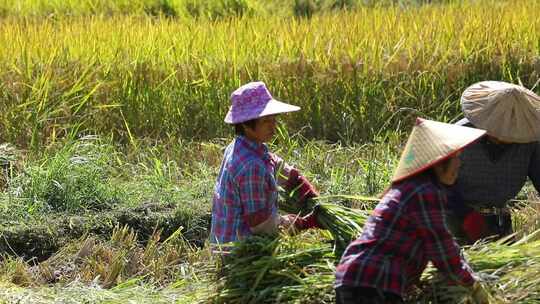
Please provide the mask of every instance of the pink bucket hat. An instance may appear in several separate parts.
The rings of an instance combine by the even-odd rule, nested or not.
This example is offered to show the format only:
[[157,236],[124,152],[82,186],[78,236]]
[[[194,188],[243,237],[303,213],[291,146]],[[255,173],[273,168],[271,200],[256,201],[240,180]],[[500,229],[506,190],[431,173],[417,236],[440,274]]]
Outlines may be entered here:
[[295,106],[276,100],[273,98],[263,82],[251,82],[236,89],[231,95],[231,106],[224,120],[227,124],[236,124],[262,117],[272,115],[283,113],[292,112],[300,110],[300,107]]

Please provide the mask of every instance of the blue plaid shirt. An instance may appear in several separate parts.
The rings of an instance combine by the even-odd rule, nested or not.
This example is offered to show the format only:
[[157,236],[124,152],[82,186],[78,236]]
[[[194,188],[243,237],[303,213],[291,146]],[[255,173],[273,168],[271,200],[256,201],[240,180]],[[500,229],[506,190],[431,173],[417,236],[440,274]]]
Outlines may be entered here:
[[[485,137],[465,148],[460,157],[462,163],[456,183],[450,189],[453,193],[449,198],[449,207],[452,208],[455,204],[464,203],[469,206],[484,207],[504,207],[507,201],[515,197],[519,192],[529,177],[537,191],[540,191],[540,142],[495,145]],[[474,127],[467,120],[463,119],[456,124]],[[462,201],[456,203],[452,199]]]
[[271,217],[277,217],[278,213],[277,205],[278,191],[276,177],[276,170],[282,160],[275,155],[269,152],[266,145],[257,143],[238,135],[226,149],[215,187],[213,200],[210,242],[221,244],[238,240],[252,234],[250,228],[256,226]]

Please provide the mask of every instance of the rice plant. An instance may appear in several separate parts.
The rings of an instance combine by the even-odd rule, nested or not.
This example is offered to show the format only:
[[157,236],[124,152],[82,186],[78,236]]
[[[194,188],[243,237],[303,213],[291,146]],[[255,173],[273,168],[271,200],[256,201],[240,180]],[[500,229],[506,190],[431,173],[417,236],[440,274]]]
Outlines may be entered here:
[[504,80],[534,87],[540,73],[538,36],[539,20],[534,13],[539,9],[537,1],[491,1],[487,0],[440,5],[415,6],[405,9],[398,6],[366,8],[362,6],[354,11],[313,16],[310,20],[276,16],[235,18],[218,21],[192,20],[175,20],[127,15],[72,18],[6,18],[1,20],[0,44],[4,46],[0,51],[0,99],[2,103],[0,138],[20,145],[37,147],[41,144],[82,133],[112,136],[120,143],[135,144],[138,138],[163,138],[206,139],[228,136],[231,131],[222,121],[229,105],[228,95],[242,83],[254,80],[264,80],[276,98],[301,106],[302,111],[284,117],[288,127],[308,137],[335,141],[366,142],[378,136],[384,138],[417,115],[444,121],[453,121],[461,116],[458,100],[463,88],[477,81],[488,79]]
[[81,16],[96,15],[135,15],[174,18],[207,18],[213,20],[223,18],[239,17],[247,13],[262,16],[277,14],[284,17],[293,15],[300,16],[306,16],[305,8],[310,9],[310,17],[314,13],[327,13],[339,9],[352,9],[362,6],[387,6],[396,5],[404,7],[433,3],[450,3],[456,0],[299,0],[267,0],[263,2],[252,0],[219,0],[213,1],[191,0],[99,0],[95,1],[87,0],[67,0],[63,1],[55,0],[20,0],[18,1],[0,1],[0,17],[8,16],[31,17]]

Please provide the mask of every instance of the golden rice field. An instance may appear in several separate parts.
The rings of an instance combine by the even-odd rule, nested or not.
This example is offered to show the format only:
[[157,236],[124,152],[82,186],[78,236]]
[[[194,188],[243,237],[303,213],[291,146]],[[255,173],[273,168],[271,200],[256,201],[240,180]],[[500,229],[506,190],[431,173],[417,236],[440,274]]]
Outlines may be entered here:
[[350,142],[364,142],[398,128],[410,117],[418,115],[446,121],[455,119],[460,113],[458,102],[460,92],[473,82],[486,79],[501,79],[534,87],[540,71],[540,22],[536,15],[540,4],[536,1],[477,1],[461,4],[368,8],[318,15],[305,19],[279,16],[234,18],[217,21],[160,18],[137,15],[32,18],[28,17],[5,17],[0,20],[0,69],[2,110],[0,139],[34,146],[82,132],[111,135],[125,143],[139,137],[208,139],[229,134],[221,120],[228,107],[228,95],[238,84],[255,79],[265,80],[276,97],[301,106],[304,110],[287,121],[291,127],[309,137]]

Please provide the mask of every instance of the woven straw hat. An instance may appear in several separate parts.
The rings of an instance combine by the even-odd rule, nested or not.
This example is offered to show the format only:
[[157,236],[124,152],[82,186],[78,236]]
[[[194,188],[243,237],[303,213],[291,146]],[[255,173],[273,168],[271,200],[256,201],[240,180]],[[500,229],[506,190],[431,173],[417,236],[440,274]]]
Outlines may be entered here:
[[464,115],[474,126],[486,130],[488,134],[501,140],[509,142],[524,143],[536,141],[540,140],[540,97],[533,92],[521,86],[499,81],[484,81],[472,85],[463,92],[461,99],[461,104]]
[[300,107],[288,104],[274,99],[263,82],[250,82],[235,90],[231,95],[231,106],[224,120],[227,124],[236,124],[261,117],[296,111],[300,110]]
[[409,137],[397,167],[392,178],[392,182],[397,182],[420,172],[451,156],[459,151],[485,134],[484,130],[450,124],[418,118]]

